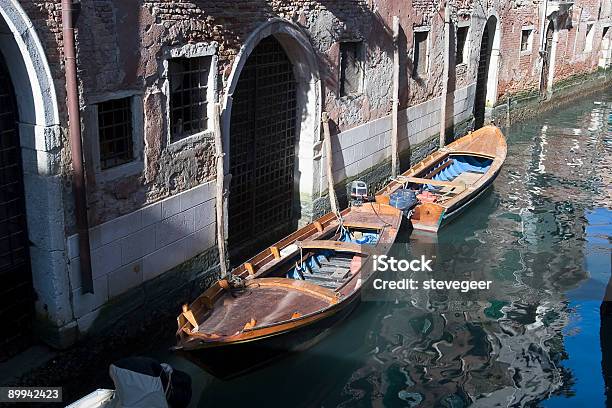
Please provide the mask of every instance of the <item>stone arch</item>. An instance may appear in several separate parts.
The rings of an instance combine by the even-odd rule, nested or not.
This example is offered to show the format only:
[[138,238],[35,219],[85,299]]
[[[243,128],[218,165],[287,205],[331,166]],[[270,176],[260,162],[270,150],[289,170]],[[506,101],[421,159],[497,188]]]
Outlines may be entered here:
[[498,76],[500,57],[500,46],[501,40],[500,19],[494,11],[489,13],[482,28],[480,42],[478,58],[476,88],[475,92],[474,107],[475,124],[476,128],[480,127],[484,124],[486,113],[486,108],[491,108],[497,102],[497,92]]
[[[268,21],[260,26],[248,37],[235,59],[224,92],[222,103],[222,128],[224,149],[227,154],[230,150],[230,125],[232,110],[233,96],[243,68],[250,55],[258,44],[265,38],[272,36],[280,43],[292,64],[296,81],[297,113],[299,124],[296,130],[296,164],[295,169],[296,189],[298,193],[301,210],[300,222],[308,220],[311,215],[312,198],[318,185],[314,180],[314,175],[318,173],[320,162],[315,159],[315,145],[320,139],[321,87],[317,56],[306,34],[295,23],[278,18]],[[230,156],[225,154],[225,168],[229,169]]]
[[494,24],[493,33],[493,39],[490,60],[488,73],[487,92],[486,103],[488,107],[494,106],[497,101],[498,91],[498,78],[500,62],[501,32],[501,21],[497,13],[493,11],[489,16],[487,20],[487,24]]
[[[552,94],[557,46],[559,33],[558,30],[558,24],[554,16],[550,16],[546,20],[541,40],[540,47],[543,50],[547,52],[542,55],[541,61],[540,90],[541,97],[545,99],[550,97]],[[549,33],[552,34],[550,44],[548,42],[548,37]]]
[[62,185],[60,178],[60,152],[62,145],[58,104],[52,74],[44,50],[32,23],[17,0],[0,0],[0,51],[10,63],[8,69],[10,78],[14,86],[19,119],[18,126],[21,149],[28,230],[31,247],[30,255],[34,287],[37,297],[36,306],[38,319],[45,324],[50,342],[61,345],[64,341],[59,333],[70,323],[74,324],[70,300],[70,290],[65,253],[66,245]]

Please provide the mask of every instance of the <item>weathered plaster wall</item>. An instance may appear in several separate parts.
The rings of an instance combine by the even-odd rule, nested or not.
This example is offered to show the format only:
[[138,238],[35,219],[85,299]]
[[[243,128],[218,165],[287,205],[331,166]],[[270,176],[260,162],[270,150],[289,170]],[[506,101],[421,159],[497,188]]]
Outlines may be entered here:
[[[209,138],[203,138],[174,149],[168,149],[162,72],[160,63],[166,48],[189,43],[219,43],[218,89],[222,90],[230,74],[234,59],[249,34],[268,19],[279,17],[295,22],[307,32],[317,55],[323,86],[323,106],[337,126],[337,131],[344,131],[389,114],[391,105],[392,42],[390,28],[393,14],[400,16],[401,80],[400,107],[405,108],[440,95],[443,60],[443,9],[440,2],[425,0],[314,1],[298,0],[292,2],[255,0],[239,2],[230,0],[215,2],[196,0],[182,2],[162,1],[124,1],[101,0],[93,2],[82,2],[77,28],[79,77],[81,82],[81,99],[84,106],[92,99],[111,97],[114,93],[129,90],[141,93],[144,107],[145,165],[144,171],[119,183],[90,179],[89,191],[90,217],[93,226],[212,179],[214,172]],[[538,86],[541,62],[537,52],[541,35],[541,2],[494,0],[483,3],[466,0],[457,3],[452,22],[469,21],[471,26],[468,38],[469,58],[451,77],[450,90],[458,89],[474,82],[478,65],[480,40],[488,15],[499,15],[502,37],[498,95],[513,94]],[[556,81],[575,74],[592,71],[596,67],[603,24],[595,24],[593,52],[583,52],[586,23],[601,18],[598,0],[580,0],[570,10],[568,28],[559,28],[555,68]],[[65,98],[62,64],[62,47],[59,0],[24,0],[22,4],[40,35],[51,66],[59,99]],[[338,97],[339,40],[364,40],[367,48],[366,55],[364,93],[351,97]],[[429,28],[429,70],[425,78],[412,78],[414,29]],[[531,54],[520,55],[520,33],[522,25],[533,25],[535,29]],[[66,217],[70,228],[73,215],[68,204]],[[65,106],[61,106],[60,113],[65,124]],[[65,192],[70,199],[70,185],[67,181]]]

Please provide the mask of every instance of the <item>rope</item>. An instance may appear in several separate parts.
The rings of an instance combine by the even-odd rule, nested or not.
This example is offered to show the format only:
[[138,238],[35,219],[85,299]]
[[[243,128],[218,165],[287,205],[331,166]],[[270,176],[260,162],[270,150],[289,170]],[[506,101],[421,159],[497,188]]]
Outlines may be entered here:
[[237,275],[232,274],[228,272],[226,279],[228,282],[230,295],[235,298],[236,297],[236,293],[240,293],[246,291],[248,286],[245,279]]
[[393,225],[389,223],[380,216],[376,210],[374,206],[374,203],[371,202],[370,204],[374,213],[380,221],[384,224],[383,227],[391,226]]

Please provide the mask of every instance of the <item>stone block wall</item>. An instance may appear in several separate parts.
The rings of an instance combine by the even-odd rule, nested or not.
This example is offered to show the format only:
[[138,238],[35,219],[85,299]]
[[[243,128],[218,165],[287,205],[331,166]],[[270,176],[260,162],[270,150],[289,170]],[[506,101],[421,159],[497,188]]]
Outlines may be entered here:
[[[82,2],[77,25],[78,64],[82,105],[127,90],[140,93],[143,99],[145,168],[142,174],[130,178],[130,194],[113,194],[114,183],[101,181],[88,186],[91,223],[96,225],[213,179],[214,163],[209,142],[205,138],[185,148],[169,149],[165,139],[167,120],[163,107],[168,96],[164,94],[161,61],[168,48],[190,43],[218,43],[217,89],[222,93],[230,76],[234,62],[245,42],[256,28],[272,18],[281,18],[295,23],[304,30],[316,53],[323,85],[322,104],[342,132],[388,115],[391,108],[391,67],[392,45],[390,31],[392,16],[399,15],[402,29],[400,37],[400,106],[406,108],[440,96],[443,54],[443,11],[438,3],[430,1],[369,0],[331,1],[295,0],[290,2],[277,0],[219,1],[192,0],[179,2],[146,0],[130,1],[98,0],[94,2]],[[499,18],[502,56],[499,68],[498,99],[538,86],[541,63],[538,52],[541,35],[542,2],[491,0],[484,7],[470,0],[455,2],[454,23],[469,22],[468,59],[456,72],[457,87],[464,87],[474,83],[479,57],[479,45],[486,19],[495,15]],[[610,24],[609,7],[601,9],[599,0],[580,0],[557,23],[558,34],[555,73],[558,80],[594,70],[599,60],[603,28]],[[62,56],[61,9],[59,0],[22,0],[21,4],[44,44],[60,102],[65,98]],[[340,97],[338,80],[339,44],[341,40],[364,40],[366,49],[364,93],[354,97]],[[412,76],[414,29],[429,29],[428,50],[428,73],[423,79]],[[534,26],[531,53],[520,53],[521,26]],[[586,25],[594,22],[593,52],[583,52]],[[67,205],[66,214],[68,233],[72,233],[73,210]],[[65,104],[60,103],[60,113],[66,125]],[[69,174],[70,160],[61,163]],[[555,1],[551,1],[549,15],[556,18],[552,13]],[[65,195],[70,199],[68,182]]]
[[82,294],[77,234],[68,237],[69,279],[74,317],[78,322],[80,330],[84,331],[103,305],[129,290],[155,278],[213,247],[216,241],[215,218],[215,183],[207,183],[92,228],[90,232],[91,257],[94,282],[94,294]]
[[[520,95],[539,87],[542,64],[542,59],[539,54],[548,25],[552,21],[555,33],[553,37],[554,47],[554,60],[553,64],[554,74],[553,86],[570,78],[594,72],[597,68],[605,47],[609,47],[603,37],[604,29],[612,25],[612,15],[602,2],[595,0],[579,0],[570,7],[558,1],[549,1],[544,29],[542,30],[543,7],[541,2],[535,8],[533,2],[521,1],[506,5],[500,12],[501,22],[501,42],[500,49],[502,57],[499,69],[498,99],[503,99],[509,96]],[[526,26],[533,27],[533,35],[530,52],[520,52],[521,29]],[[593,30],[590,48],[586,47],[587,41],[586,27],[591,24]],[[611,38],[609,32],[606,38]]]

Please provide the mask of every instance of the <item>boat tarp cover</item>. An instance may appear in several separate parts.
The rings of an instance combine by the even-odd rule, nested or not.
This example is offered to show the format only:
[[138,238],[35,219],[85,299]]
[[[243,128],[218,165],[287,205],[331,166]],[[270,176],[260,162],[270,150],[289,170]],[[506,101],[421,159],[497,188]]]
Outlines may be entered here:
[[163,369],[160,364],[152,360],[144,358],[131,358],[123,360],[111,365],[109,369],[109,373],[116,387],[114,398],[103,408],[168,408],[165,392],[161,377]]

